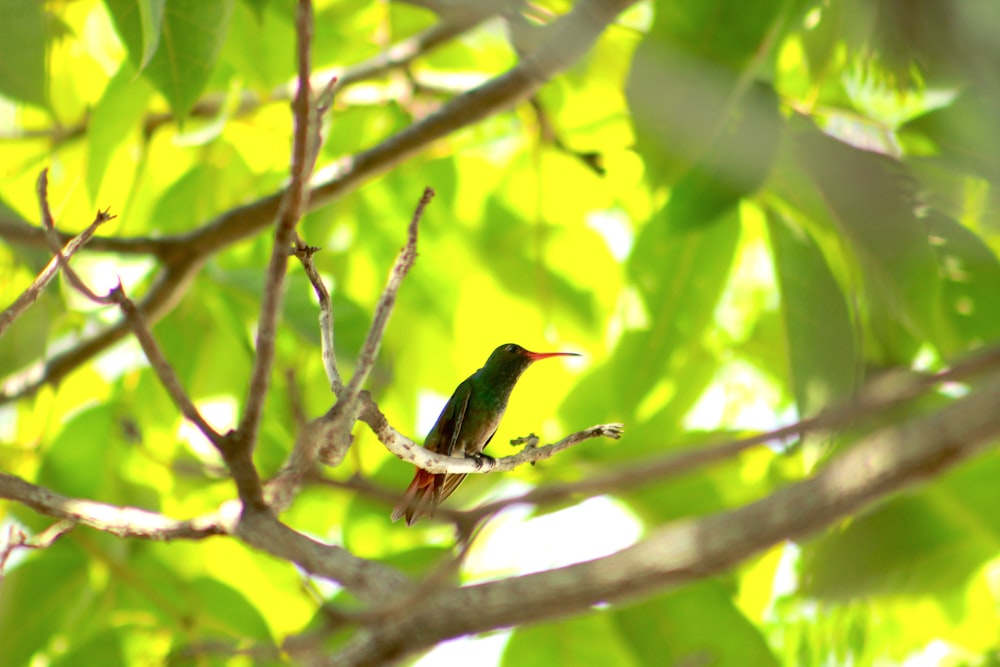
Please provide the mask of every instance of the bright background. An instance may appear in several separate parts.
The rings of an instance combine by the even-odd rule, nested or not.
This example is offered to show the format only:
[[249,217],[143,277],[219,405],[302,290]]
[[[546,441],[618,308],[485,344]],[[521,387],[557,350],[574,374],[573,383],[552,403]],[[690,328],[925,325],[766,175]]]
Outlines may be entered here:
[[[540,362],[522,377],[489,453],[510,455],[509,439],[535,432],[546,442],[597,423],[625,422],[623,440],[591,440],[538,465],[467,480],[448,504],[455,509],[791,422],[848,395],[887,369],[934,369],[1000,338],[1000,197],[1000,5],[972,0],[764,0],[702,0],[696,3],[641,1],[618,18],[588,55],[526,103],[452,135],[401,166],[309,215],[300,227],[333,294],[339,362],[348,375],[422,188],[438,191],[422,222],[418,261],[403,285],[369,388],[396,428],[422,438],[454,388],[500,343],[581,352],[581,360]],[[231,208],[272,193],[287,180],[292,117],[282,87],[294,76],[292,3],[263,0],[170,0],[94,0],[43,3],[0,0],[0,222],[38,221],[34,179],[50,167],[50,203],[61,230],[82,230],[100,206],[118,214],[101,235],[163,237],[194,230]],[[419,664],[584,665],[774,665],[997,664],[1000,587],[1000,461],[991,453],[801,544],[777,546],[726,573],[630,606],[602,606],[581,617],[449,642]],[[50,549],[14,553],[0,585],[0,661],[5,665],[154,664],[197,659],[200,665],[265,664],[285,638],[306,630],[324,599],[345,603],[338,589],[228,539],[161,544],[75,529]],[[0,468],[66,495],[147,508],[179,519],[209,512],[235,496],[214,450],[181,420],[133,341],[126,341],[29,397],[0,404]],[[533,571],[611,553],[673,519],[726,511],[801,479],[872,428],[867,422],[834,434],[759,449],[688,475],[558,507],[513,508],[487,526],[461,573],[465,583]],[[518,63],[514,47],[573,3],[539,0],[521,23],[495,18],[397,69],[344,88],[328,118],[316,181],[338,174],[339,160],[376,145],[469,89]],[[265,232],[215,253],[154,332],[192,397],[220,430],[238,421],[252,359],[255,324],[271,240]],[[308,486],[281,518],[294,528],[420,576],[452,553],[454,534],[445,523],[391,524],[388,504],[333,485]],[[273,476],[291,451],[299,414],[315,418],[332,403],[321,366],[316,306],[307,280],[292,263],[274,378],[255,458],[262,475]],[[402,3],[329,0],[316,3],[315,66],[327,70],[359,63],[437,22],[432,12]],[[0,340],[0,376],[8,393],[44,362],[117,318],[57,282]],[[336,483],[356,476],[399,493],[413,473],[361,426],[345,463],[323,473]],[[99,290],[121,281],[135,298],[148,290],[159,267],[151,257],[88,252],[73,263]],[[41,248],[16,245],[0,225],[0,293],[6,306],[49,259]],[[9,501],[0,506],[1,525],[40,533],[52,521]],[[895,411],[900,420],[939,409],[967,387],[952,388]]]

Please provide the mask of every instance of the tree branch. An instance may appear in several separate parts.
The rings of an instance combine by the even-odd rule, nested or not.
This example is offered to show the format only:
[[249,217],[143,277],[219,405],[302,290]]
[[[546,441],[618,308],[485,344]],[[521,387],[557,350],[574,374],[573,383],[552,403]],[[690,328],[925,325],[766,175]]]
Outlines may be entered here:
[[309,573],[341,584],[362,600],[372,604],[383,604],[410,587],[413,583],[397,570],[387,565],[359,558],[342,548],[321,543],[293,530],[279,521],[267,510],[247,509],[242,515],[235,532],[245,543],[280,559],[294,563]]
[[13,303],[0,314],[0,337],[9,326],[29,307],[35,302],[62,265],[90,240],[98,227],[112,218],[105,212],[99,211],[93,222],[82,232],[68,241],[64,247],[58,248],[53,257],[46,265],[29,287],[22,292]]
[[[268,389],[273,362],[278,320],[283,300],[284,283],[289,254],[295,235],[295,228],[308,206],[309,196],[308,184],[313,168],[316,152],[310,147],[319,144],[317,114],[313,104],[310,77],[311,71],[310,54],[313,25],[312,4],[307,0],[299,0],[296,12],[298,79],[298,90],[292,104],[294,124],[291,170],[291,182],[282,199],[258,322],[255,360],[243,416],[233,441],[234,454],[241,454],[236,450],[245,450],[248,456],[254,445],[263,405]],[[262,497],[254,500],[262,503]]]
[[64,519],[122,537],[133,537],[156,540],[201,539],[214,535],[222,535],[228,532],[217,514],[212,514],[185,521],[174,520],[160,514],[132,507],[117,506],[88,500],[69,498],[28,482],[16,476],[0,472],[0,497],[21,503],[44,515]]

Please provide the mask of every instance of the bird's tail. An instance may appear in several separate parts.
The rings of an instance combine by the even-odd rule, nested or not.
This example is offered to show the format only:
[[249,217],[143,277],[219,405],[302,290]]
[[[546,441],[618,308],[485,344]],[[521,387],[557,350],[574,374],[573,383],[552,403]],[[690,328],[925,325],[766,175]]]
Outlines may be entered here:
[[417,469],[415,476],[405,491],[402,500],[397,504],[392,513],[391,518],[393,523],[405,515],[407,526],[411,525],[424,515],[432,515],[434,509],[439,501],[439,493],[444,475],[436,475],[421,469]]

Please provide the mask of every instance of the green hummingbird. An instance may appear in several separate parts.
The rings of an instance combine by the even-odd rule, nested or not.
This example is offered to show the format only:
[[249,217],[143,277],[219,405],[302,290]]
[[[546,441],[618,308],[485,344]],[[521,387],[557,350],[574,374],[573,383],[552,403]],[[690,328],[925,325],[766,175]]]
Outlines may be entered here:
[[[535,361],[556,356],[580,356],[576,353],[560,352],[538,353],[526,350],[518,345],[507,343],[496,348],[483,366],[459,385],[447,403],[425,440],[424,446],[434,452],[451,456],[464,456],[480,460],[489,458],[482,452],[493,436],[505,412],[510,394],[519,377]],[[451,495],[466,475],[449,473],[433,474],[419,468],[391,516],[393,522],[405,515],[407,525],[411,525],[424,515],[432,515],[437,505]]]

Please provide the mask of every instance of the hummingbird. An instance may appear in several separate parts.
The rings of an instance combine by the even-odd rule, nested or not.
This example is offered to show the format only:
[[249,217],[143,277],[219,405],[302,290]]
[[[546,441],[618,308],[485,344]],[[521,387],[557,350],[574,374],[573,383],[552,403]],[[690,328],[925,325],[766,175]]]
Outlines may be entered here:
[[[482,461],[491,459],[482,452],[492,438],[505,412],[510,394],[519,377],[534,361],[559,356],[580,356],[576,353],[562,352],[537,353],[529,351],[516,344],[508,343],[495,348],[483,366],[458,386],[425,439],[424,447],[438,453],[453,456],[464,456]],[[424,515],[432,515],[437,505],[451,495],[466,475],[449,473],[433,474],[419,468],[391,516],[393,522],[405,515],[407,526],[411,525]]]

